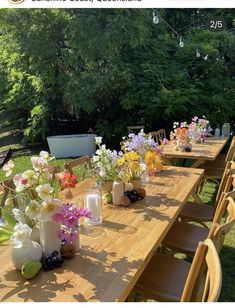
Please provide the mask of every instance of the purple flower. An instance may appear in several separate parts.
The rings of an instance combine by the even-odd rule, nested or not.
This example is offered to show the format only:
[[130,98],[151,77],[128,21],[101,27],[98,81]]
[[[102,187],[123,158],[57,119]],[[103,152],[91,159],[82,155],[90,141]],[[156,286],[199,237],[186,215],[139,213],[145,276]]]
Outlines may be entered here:
[[78,236],[78,232],[74,230],[61,230],[57,232],[57,236],[62,240],[60,241],[72,242],[76,241],[76,240]]
[[59,222],[63,225],[70,229],[73,228],[79,224],[79,221],[81,217],[84,217],[91,218],[91,212],[86,209],[83,208],[79,209],[77,208],[76,204],[70,203],[66,203],[61,206],[59,212],[53,215],[53,220]]

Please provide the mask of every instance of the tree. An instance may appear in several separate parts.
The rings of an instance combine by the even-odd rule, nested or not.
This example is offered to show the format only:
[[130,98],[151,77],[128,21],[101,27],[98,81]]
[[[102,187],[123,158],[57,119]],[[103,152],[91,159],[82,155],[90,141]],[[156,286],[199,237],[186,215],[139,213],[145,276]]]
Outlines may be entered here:
[[[193,115],[206,116],[215,125],[234,120],[235,108],[233,103],[235,96],[235,51],[235,38],[233,24],[233,10],[191,9],[172,9],[158,10],[163,18],[184,37],[185,46],[180,49],[178,37],[162,22],[155,26],[152,21],[152,9],[107,9],[103,10],[73,9],[32,9],[28,10],[2,9],[0,13],[0,87],[1,97],[0,106],[12,112],[15,125],[23,129],[26,136],[32,140],[45,140],[45,135],[60,133],[64,130],[68,133],[76,133],[88,131],[91,127],[108,139],[119,142],[122,135],[126,133],[126,125],[145,124],[147,131],[164,127],[170,129],[175,120],[189,120]],[[205,29],[205,21],[212,15],[221,15],[226,19],[228,26],[227,30],[219,32],[211,32]]]

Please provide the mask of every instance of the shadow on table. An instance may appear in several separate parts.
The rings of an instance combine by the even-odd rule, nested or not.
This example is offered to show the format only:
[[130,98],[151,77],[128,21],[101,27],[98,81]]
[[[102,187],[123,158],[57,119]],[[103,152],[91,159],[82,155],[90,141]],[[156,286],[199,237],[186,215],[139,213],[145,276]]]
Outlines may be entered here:
[[[133,279],[133,275],[134,271],[138,268],[143,261],[141,259],[132,261],[128,261],[127,257],[123,257],[119,259],[116,253],[107,253],[106,251],[102,250],[98,253],[94,251],[88,246],[84,246],[80,253],[78,262],[79,262],[83,265],[80,267],[71,267],[73,272],[83,278],[93,286],[90,291],[86,293],[86,297],[82,294],[79,293],[79,285],[77,291],[77,295],[74,295],[73,298],[78,301],[112,301],[118,298],[126,288],[129,283],[129,281]],[[92,272],[92,268],[95,268],[94,275],[88,272]],[[125,294],[123,299],[125,301]]]
[[[65,268],[59,268],[61,269],[56,269],[56,273],[52,271],[46,273],[42,271],[38,274],[38,276],[33,279],[28,281],[23,278],[20,272],[13,269],[8,271],[3,277],[6,282],[5,286],[2,282],[0,285],[0,289],[9,288],[8,282],[15,282],[16,284],[12,289],[1,298],[0,297],[0,301],[11,301],[11,297],[17,294],[17,296],[23,300],[24,302],[29,301],[42,302],[53,301],[53,298],[55,298],[57,293],[73,287],[73,286],[68,280],[62,283],[58,283],[57,279],[56,274],[61,274]],[[39,285],[39,280],[40,282],[40,288]]]

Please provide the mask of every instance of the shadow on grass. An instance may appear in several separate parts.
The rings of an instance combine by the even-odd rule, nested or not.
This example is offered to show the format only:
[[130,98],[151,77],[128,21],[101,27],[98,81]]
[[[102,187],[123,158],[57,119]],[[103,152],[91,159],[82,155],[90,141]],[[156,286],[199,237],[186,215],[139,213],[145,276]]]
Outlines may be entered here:
[[235,248],[224,245],[223,249],[221,250],[220,257],[222,272],[223,277],[221,294],[219,300],[221,302],[235,302]]

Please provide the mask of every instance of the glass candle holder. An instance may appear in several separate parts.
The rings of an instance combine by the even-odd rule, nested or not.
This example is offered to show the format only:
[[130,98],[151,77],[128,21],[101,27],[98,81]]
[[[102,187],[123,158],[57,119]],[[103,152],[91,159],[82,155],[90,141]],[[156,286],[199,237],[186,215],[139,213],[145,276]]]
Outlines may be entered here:
[[92,214],[92,218],[90,219],[86,218],[85,221],[86,224],[95,225],[101,224],[102,223],[101,210],[101,203],[102,205],[101,199],[101,195],[100,190],[96,188],[92,188],[85,191],[84,200],[84,207],[88,209]]

